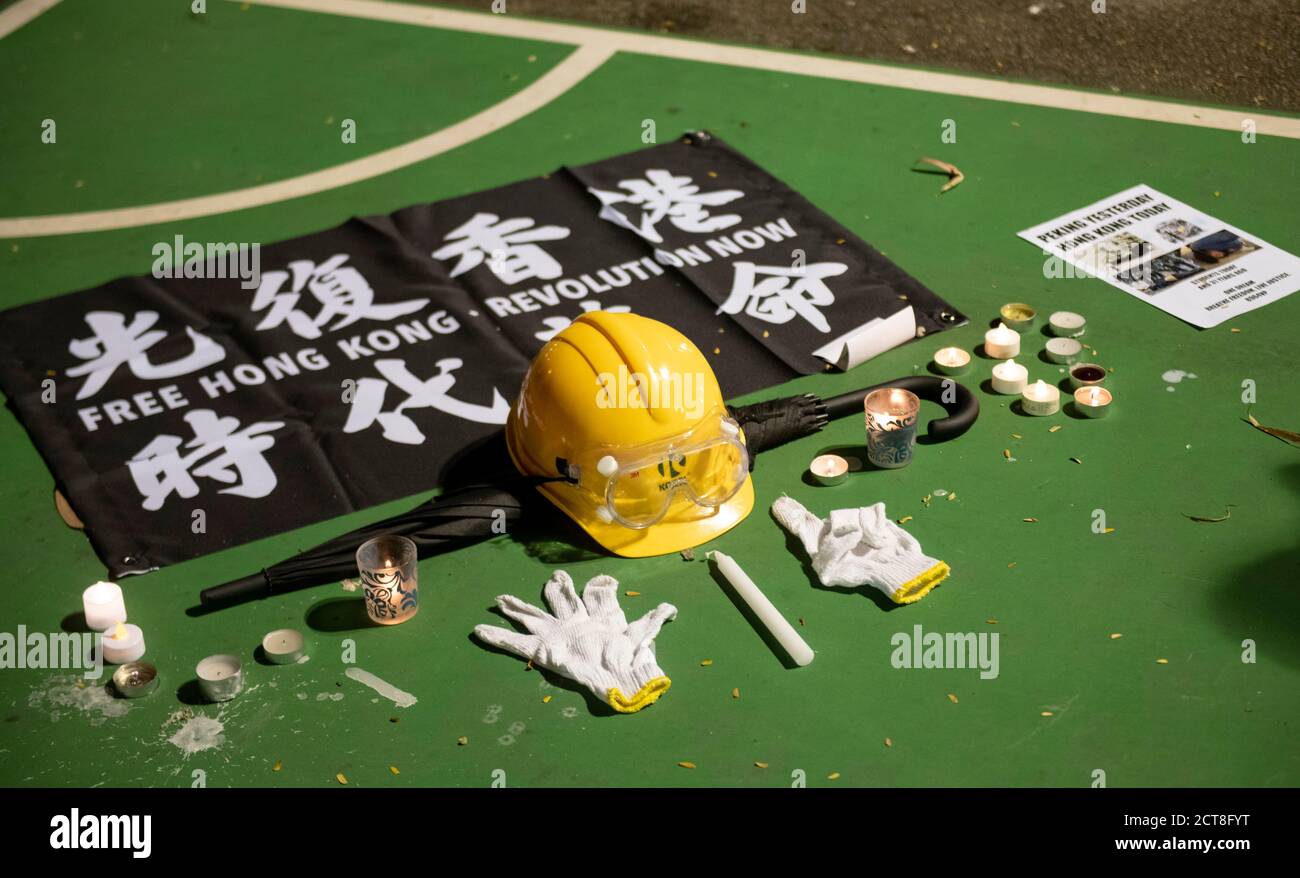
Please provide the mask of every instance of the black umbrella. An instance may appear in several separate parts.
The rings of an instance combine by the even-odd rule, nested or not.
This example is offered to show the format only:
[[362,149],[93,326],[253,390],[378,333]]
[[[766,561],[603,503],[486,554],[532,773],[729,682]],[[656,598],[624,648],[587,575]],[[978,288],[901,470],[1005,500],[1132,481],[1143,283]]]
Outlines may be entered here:
[[[502,533],[501,524],[519,522],[539,480],[520,477],[510,466],[502,433],[498,433],[462,454],[450,464],[442,493],[405,513],[350,531],[254,574],[200,592],[201,604],[215,607],[327,583],[348,577],[356,573],[355,551],[362,542],[381,534],[400,534],[414,541],[422,559]],[[944,406],[949,415],[929,423],[927,435],[931,441],[944,441],[963,434],[978,417],[978,400],[961,384],[928,376],[909,376],[827,399],[808,394],[730,408],[731,414],[743,428],[753,467],[754,455],[821,430],[830,419],[863,411],[863,398],[874,389],[898,386]],[[475,482],[461,484],[456,476],[462,473],[475,473]]]

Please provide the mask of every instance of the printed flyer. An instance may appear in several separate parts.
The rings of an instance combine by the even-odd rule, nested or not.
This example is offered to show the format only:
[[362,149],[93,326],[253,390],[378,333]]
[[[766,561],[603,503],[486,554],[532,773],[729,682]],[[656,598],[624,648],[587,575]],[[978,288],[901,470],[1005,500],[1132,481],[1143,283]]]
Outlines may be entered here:
[[1280,299],[1300,288],[1300,257],[1274,247],[1262,239],[1142,184],[1018,233],[1021,238],[1040,247],[1046,255],[1054,258],[1046,270],[1066,277],[1073,268],[1094,276],[1195,326],[1205,329]]

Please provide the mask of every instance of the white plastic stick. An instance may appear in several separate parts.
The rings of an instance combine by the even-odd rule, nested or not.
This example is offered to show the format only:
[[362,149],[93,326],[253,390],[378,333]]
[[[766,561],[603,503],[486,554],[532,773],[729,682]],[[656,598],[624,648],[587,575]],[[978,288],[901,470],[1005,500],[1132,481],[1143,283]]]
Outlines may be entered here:
[[768,630],[772,634],[798,666],[806,666],[811,663],[815,655],[813,651],[750,578],[730,556],[718,551],[712,551],[707,555],[717,565],[718,569]]

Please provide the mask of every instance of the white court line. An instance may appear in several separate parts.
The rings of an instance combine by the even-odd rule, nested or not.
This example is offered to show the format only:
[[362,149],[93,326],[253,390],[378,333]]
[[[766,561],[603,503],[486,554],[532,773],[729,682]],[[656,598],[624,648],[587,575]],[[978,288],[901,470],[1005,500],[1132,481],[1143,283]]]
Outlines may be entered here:
[[346,163],[280,181],[218,194],[127,208],[21,218],[0,219],[0,239],[91,232],[164,223],[263,206],[336,188],[387,173],[444,153],[507,126],[558,97],[606,61],[613,51],[603,47],[581,46],[537,80],[510,97],[466,119],[418,139]]
[[1153,121],[1238,131],[1244,118],[1254,119],[1257,133],[1300,139],[1300,119],[1090,92],[909,68],[671,37],[533,20],[512,15],[459,11],[377,0],[250,0],[260,5],[443,29],[570,44],[598,44],[619,51],[862,83]]
[[[1057,88],[785,52],[531,20],[514,16],[459,11],[376,0],[252,0],[260,5],[433,28],[576,45],[577,50],[531,86],[479,114],[415,141],[330,168],[270,184],[214,195],[128,208],[0,220],[0,239],[99,231],[167,222],[262,206],[350,184],[421,161],[465,144],[509,124],[550,102],[592,72],[617,51],[763,70],[1175,124],[1239,131],[1245,119],[1253,119],[1259,134],[1300,139],[1300,119]],[[59,0],[25,0],[16,5],[34,10],[14,28]]]
[[0,38],[3,38],[59,3],[61,0],[19,0],[0,13]]

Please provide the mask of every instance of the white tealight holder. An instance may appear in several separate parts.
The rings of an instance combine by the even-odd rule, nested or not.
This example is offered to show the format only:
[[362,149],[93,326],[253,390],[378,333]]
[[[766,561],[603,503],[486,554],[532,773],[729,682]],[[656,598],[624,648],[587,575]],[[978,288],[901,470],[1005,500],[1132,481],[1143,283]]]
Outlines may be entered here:
[[1012,358],[1020,354],[1021,346],[1021,335],[1001,323],[996,327],[989,330],[985,333],[984,350],[986,356],[996,359],[1007,359]]
[[87,628],[92,631],[102,631],[128,619],[121,587],[115,583],[100,581],[83,590],[83,610]]
[[1009,359],[993,367],[991,381],[993,392],[1005,395],[1014,395],[1019,394],[1025,389],[1028,379],[1028,371],[1024,366],[1016,363],[1013,359]]
[[1039,379],[1035,384],[1025,387],[1022,392],[1021,407],[1025,414],[1035,416],[1046,416],[1056,413],[1060,407],[1060,389]]
[[103,631],[101,642],[102,655],[105,662],[120,665],[139,660],[145,654],[145,644],[140,626],[127,623],[118,623]]

